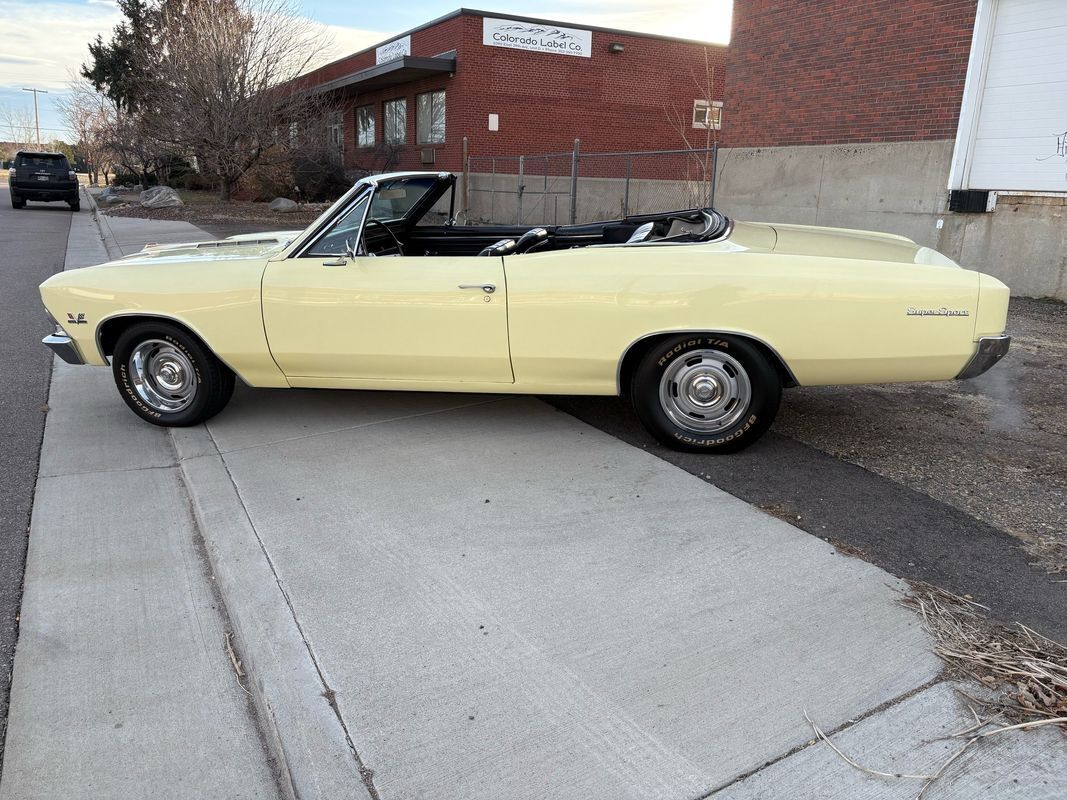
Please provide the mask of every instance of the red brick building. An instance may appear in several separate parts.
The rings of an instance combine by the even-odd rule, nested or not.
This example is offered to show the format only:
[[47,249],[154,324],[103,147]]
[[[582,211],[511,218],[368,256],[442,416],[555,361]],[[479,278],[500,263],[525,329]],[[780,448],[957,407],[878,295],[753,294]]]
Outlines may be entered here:
[[463,9],[401,34],[393,39],[320,68],[305,77],[308,82],[341,98],[343,109],[330,128],[335,142],[343,148],[345,168],[370,170],[422,168],[462,170],[464,138],[472,155],[512,155],[570,151],[577,137],[584,152],[681,148],[687,146],[678,126],[683,124],[690,139],[704,140],[709,125],[716,129],[720,119],[726,48],[701,42]]
[[738,109],[725,132],[732,146],[767,146],[937,140],[953,138],[956,134],[975,17],[976,0],[907,0],[783,2],[779,0],[736,0],[729,61],[727,107]]

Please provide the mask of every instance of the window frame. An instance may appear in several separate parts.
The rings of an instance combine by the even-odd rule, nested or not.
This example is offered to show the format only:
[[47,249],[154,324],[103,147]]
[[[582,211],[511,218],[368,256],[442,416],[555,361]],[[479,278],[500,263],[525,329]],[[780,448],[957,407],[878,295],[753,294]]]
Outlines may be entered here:
[[[446,124],[447,104],[446,90],[442,88],[416,94],[416,145],[434,145],[445,144],[447,140],[447,128]],[[440,139],[433,138],[433,130],[434,108],[435,104],[434,99],[439,94],[441,99],[441,130]],[[429,97],[429,112],[430,118],[427,125],[427,137],[423,138],[420,124],[423,118],[420,105],[420,100],[425,97]]]
[[[358,106],[354,109],[355,123],[355,142],[356,148],[370,148],[374,147],[377,141],[376,124],[376,104],[365,104],[367,105]],[[363,142],[360,113],[362,111],[366,111],[369,124],[369,143]]]
[[[407,115],[406,96],[401,96],[383,102],[383,143],[391,145],[403,145],[407,144]],[[390,138],[390,108],[396,107],[399,103],[403,112],[399,115],[393,115],[393,120],[399,120],[401,129],[399,138]]]
[[342,110],[329,113],[326,122],[327,143],[334,152],[343,160],[345,152],[345,116]]
[[[692,126],[694,129],[713,130],[721,130],[722,123],[723,101],[711,101],[699,99],[693,100]],[[698,120],[697,115],[700,110],[704,111],[704,117],[703,121]]]

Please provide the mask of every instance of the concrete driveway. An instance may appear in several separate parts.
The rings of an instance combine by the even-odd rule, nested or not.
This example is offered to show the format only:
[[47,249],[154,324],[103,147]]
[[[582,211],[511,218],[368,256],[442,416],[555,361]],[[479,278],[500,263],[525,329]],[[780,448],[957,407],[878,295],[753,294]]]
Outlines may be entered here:
[[[198,505],[217,507],[222,463],[249,520],[338,717],[381,797],[698,797],[809,741],[804,708],[832,729],[935,680],[939,668],[916,618],[895,604],[900,586],[893,578],[641,451],[531,399],[421,394],[243,391],[196,443],[197,432],[180,433],[179,453],[218,452],[185,461],[186,480]],[[240,530],[217,515],[201,520],[208,540],[238,537]]]

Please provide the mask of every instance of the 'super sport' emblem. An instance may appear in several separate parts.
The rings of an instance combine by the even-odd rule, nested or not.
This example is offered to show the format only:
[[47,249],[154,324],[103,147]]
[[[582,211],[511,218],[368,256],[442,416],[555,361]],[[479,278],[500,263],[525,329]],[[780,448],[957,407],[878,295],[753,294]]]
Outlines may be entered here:
[[67,315],[67,322],[70,324],[88,324],[84,313],[79,313],[76,315],[72,313],[68,312]]
[[945,307],[935,308],[924,308],[908,307],[906,311],[906,316],[923,316],[958,317],[965,317],[970,316],[970,311],[965,309],[950,309]]

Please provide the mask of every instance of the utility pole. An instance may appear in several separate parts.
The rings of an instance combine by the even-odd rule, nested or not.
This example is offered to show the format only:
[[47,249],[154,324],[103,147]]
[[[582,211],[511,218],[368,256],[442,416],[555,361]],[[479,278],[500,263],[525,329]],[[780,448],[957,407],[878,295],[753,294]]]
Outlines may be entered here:
[[38,94],[41,93],[46,94],[50,92],[34,88],[24,88],[23,91],[33,92],[34,96],[35,122],[37,146],[39,150],[41,146],[38,104]]

